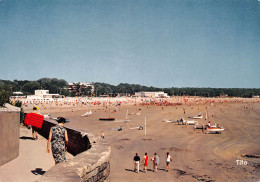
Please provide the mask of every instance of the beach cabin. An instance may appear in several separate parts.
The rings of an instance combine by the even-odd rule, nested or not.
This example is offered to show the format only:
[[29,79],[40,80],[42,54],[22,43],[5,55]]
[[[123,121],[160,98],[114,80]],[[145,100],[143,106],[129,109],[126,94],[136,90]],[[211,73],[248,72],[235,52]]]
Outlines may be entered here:
[[161,98],[168,98],[169,97],[167,93],[161,92],[135,92],[135,96],[138,97],[146,97]]

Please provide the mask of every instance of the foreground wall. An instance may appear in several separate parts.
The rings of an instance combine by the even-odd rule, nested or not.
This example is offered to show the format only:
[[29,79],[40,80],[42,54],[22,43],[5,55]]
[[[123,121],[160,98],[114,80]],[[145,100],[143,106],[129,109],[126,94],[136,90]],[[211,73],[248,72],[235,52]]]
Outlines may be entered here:
[[11,109],[13,108],[1,108],[0,111],[0,166],[14,159],[19,156],[19,147],[20,127],[20,113],[19,108]]
[[[95,137],[91,134],[85,132],[85,131],[67,127],[69,141],[68,150],[71,154],[75,155],[73,159],[69,159],[67,162],[56,165],[49,170],[41,177],[39,181],[43,182],[52,181],[69,182],[71,181],[76,182],[80,182],[84,181],[88,182],[99,181],[109,181],[110,169],[110,158],[111,150],[109,145],[101,139]],[[42,129],[38,131],[44,137],[48,138],[49,132],[51,127],[58,123],[53,120],[45,120]]]

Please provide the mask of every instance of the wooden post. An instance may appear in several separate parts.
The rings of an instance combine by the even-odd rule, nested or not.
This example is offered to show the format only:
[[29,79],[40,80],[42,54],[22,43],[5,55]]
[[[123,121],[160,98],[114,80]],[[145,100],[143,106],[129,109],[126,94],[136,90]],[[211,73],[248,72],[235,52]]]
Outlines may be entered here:
[[146,115],[145,117],[145,136],[146,134]]

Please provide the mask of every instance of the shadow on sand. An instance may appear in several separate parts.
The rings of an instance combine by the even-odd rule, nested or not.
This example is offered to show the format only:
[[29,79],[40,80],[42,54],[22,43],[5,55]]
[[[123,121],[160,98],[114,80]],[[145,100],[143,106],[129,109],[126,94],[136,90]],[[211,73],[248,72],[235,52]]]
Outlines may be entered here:
[[124,169],[127,171],[134,172],[134,170],[128,169]]
[[35,175],[42,175],[47,171],[43,171],[42,168],[35,168],[37,169],[30,171]]
[[27,140],[33,140],[33,138],[31,137],[22,136],[21,138],[20,136],[20,139]]
[[[126,171],[132,172],[137,173],[133,171],[135,170],[129,169],[125,169],[125,171]],[[143,170],[139,170],[139,172],[144,173],[144,171]]]
[[162,171],[167,172],[167,170],[163,168],[158,168],[158,170]]

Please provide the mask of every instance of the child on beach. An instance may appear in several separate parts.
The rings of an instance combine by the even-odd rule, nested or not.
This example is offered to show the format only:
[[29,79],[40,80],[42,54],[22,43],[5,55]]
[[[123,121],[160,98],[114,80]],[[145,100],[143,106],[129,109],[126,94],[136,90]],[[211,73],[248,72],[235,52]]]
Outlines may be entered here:
[[154,172],[157,172],[157,168],[159,163],[159,158],[156,152],[155,151],[154,155],[151,160],[153,161],[153,166]]
[[169,172],[170,168],[170,164],[172,161],[172,159],[170,155],[169,156],[169,152],[167,152],[166,157],[166,171]]
[[103,131],[101,131],[100,136],[103,140],[104,139],[104,135]]
[[143,158],[144,164],[144,168],[146,174],[147,172],[148,160],[148,156],[146,152],[145,155]]

